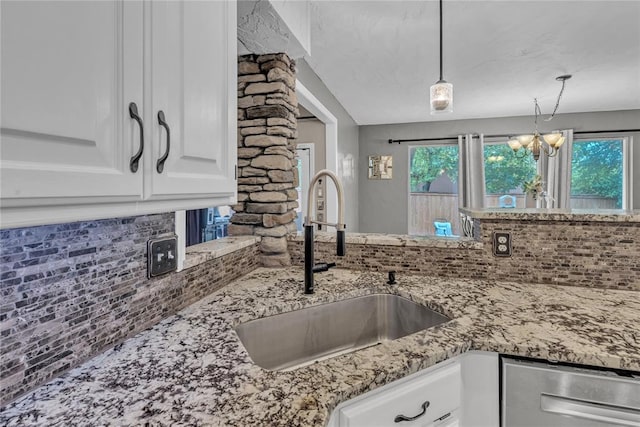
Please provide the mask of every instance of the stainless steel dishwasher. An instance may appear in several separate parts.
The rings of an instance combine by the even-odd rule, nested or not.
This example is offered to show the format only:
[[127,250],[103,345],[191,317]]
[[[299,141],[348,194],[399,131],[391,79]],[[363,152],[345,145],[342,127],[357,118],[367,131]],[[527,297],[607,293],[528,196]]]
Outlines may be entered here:
[[632,426],[640,427],[640,374],[606,371],[515,359],[503,357],[501,371],[501,426],[506,427],[574,427]]

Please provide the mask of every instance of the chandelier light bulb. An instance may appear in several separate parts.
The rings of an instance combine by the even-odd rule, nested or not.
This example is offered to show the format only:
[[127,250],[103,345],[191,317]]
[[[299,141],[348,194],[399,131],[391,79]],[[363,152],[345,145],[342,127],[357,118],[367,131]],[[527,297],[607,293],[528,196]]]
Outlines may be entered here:
[[534,136],[535,135],[523,135],[517,136],[517,139],[519,143],[520,143],[522,147],[526,148],[533,142]]
[[508,141],[508,144],[511,149],[515,151],[518,151],[521,147],[522,149],[522,144],[516,139],[512,139]]
[[551,133],[549,134],[545,134],[543,137],[545,142],[551,146],[552,147],[556,147],[557,143],[561,140],[563,134],[559,133]]
[[448,113],[453,112],[453,85],[441,80],[431,86],[430,91],[431,114]]

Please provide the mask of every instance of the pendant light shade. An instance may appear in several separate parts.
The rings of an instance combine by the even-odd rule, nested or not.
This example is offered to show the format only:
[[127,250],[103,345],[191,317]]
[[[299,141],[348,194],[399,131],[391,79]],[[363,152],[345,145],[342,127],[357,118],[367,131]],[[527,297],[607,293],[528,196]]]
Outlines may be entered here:
[[453,111],[453,85],[442,80],[431,86],[430,91],[431,114],[449,113]]
[[439,0],[439,11],[440,23],[439,28],[440,40],[439,44],[440,72],[440,78],[430,89],[430,96],[431,114],[450,113],[453,111],[453,84],[446,82],[443,78],[443,45],[442,36],[443,32],[442,25],[442,4],[443,0]]

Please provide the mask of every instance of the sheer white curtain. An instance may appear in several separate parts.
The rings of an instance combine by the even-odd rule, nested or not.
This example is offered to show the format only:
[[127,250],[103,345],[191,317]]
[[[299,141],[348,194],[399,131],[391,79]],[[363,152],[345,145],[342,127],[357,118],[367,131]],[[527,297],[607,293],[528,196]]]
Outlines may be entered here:
[[485,193],[484,154],[484,138],[482,134],[476,137],[472,134],[458,135],[459,155],[459,175],[458,182],[459,206],[469,208],[480,208],[484,207]]
[[558,208],[570,208],[571,180],[571,158],[573,138],[573,129],[561,131],[566,140],[556,156],[551,158],[542,154],[539,160],[540,166],[540,174],[545,182],[544,186],[547,192],[549,201],[546,206],[543,199],[541,207]]

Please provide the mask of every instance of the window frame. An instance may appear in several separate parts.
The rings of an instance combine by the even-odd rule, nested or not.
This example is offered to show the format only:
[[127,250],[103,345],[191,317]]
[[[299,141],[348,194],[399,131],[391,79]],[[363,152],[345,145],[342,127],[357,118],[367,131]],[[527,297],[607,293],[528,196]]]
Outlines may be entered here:
[[[597,132],[595,133],[588,133],[580,134],[577,138],[574,133],[573,139],[567,148],[569,152],[568,166],[569,170],[569,186],[571,186],[572,174],[573,144],[583,142],[598,140],[622,140],[622,161],[623,165],[622,180],[622,205],[621,209],[626,210],[633,210],[633,135],[625,132]],[[571,199],[571,188],[569,188],[569,196]]]
[[[458,140],[449,139],[443,138],[444,139],[431,141],[429,144],[411,144],[407,146],[407,185],[406,189],[407,199],[407,229],[406,231],[407,235],[412,236],[409,229],[411,222],[411,194],[413,193],[411,190],[411,149],[435,147],[441,148],[446,147],[456,147],[458,151],[458,158],[457,165],[459,174],[460,172],[460,148]],[[458,222],[458,228],[460,228],[459,219],[458,217],[454,220]],[[458,192],[457,194],[459,199],[459,182],[458,185]],[[458,208],[459,210],[460,202],[458,198]],[[429,236],[435,236],[435,233]],[[420,235],[412,235],[416,237]]]

